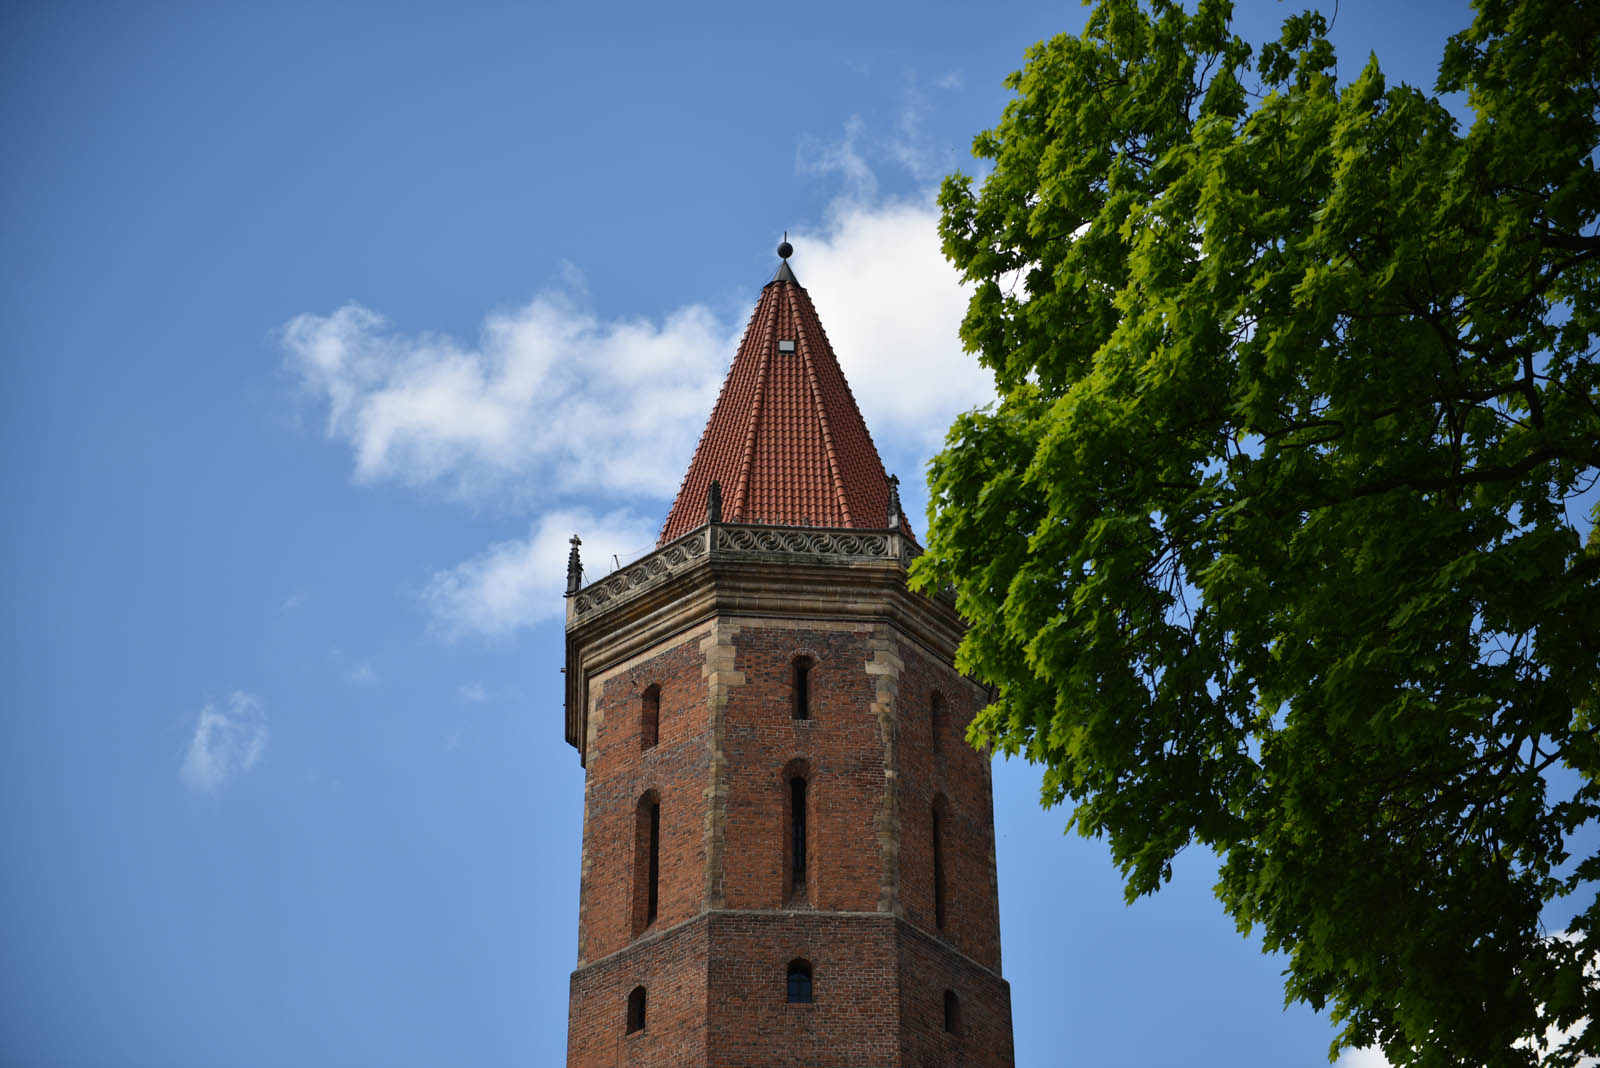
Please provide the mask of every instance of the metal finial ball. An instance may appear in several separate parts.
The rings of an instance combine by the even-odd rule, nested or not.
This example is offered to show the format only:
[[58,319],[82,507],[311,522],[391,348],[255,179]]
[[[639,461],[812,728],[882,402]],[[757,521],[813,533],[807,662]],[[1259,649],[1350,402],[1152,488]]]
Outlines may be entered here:
[[780,257],[785,260],[791,256],[793,252],[793,247],[786,239],[777,246],[777,253]]

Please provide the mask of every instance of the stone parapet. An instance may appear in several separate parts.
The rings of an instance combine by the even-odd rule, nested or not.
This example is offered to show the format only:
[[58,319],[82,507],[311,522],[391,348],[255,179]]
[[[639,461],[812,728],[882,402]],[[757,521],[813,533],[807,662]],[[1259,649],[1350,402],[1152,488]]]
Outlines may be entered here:
[[569,598],[568,629],[587,617],[614,609],[651,588],[665,583],[713,554],[748,560],[831,562],[851,563],[863,560],[895,560],[905,566],[923,550],[899,531],[868,531],[844,528],[805,528],[741,524],[708,524],[663,546],[644,557],[584,587]]
[[906,589],[906,569],[922,548],[900,531],[716,523],[702,526],[609,575],[581,587],[567,597],[565,736],[586,761],[587,680],[612,665],[717,614],[894,623],[915,639],[952,659],[963,629],[950,596],[927,597]]

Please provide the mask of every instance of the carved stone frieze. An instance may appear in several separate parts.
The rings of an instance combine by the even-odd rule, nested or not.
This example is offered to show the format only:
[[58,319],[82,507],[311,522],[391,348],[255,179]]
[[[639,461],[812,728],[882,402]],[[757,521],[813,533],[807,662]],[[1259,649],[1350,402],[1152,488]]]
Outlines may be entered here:
[[878,533],[781,527],[736,526],[715,528],[715,552],[777,553],[812,556],[858,558],[883,558],[889,556],[889,535]]
[[574,600],[574,614],[580,616],[628,599],[644,589],[663,581],[706,556],[706,533],[702,530],[692,533],[578,591]]
[[896,560],[907,565],[922,549],[894,531],[870,531],[772,526],[714,524],[694,531],[572,594],[572,621],[611,608],[705,560],[709,552],[721,558],[793,557],[811,563],[848,563],[870,560]]

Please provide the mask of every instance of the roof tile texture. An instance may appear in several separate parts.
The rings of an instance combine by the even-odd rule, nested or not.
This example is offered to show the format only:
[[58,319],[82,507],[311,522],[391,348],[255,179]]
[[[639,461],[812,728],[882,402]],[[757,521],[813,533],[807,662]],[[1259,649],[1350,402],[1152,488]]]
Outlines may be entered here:
[[[885,470],[809,297],[788,271],[764,287],[660,537],[660,545],[705,524],[707,491],[713,478],[722,484],[722,522],[884,530],[887,526],[888,488]],[[780,340],[794,340],[795,352],[779,352]],[[910,536],[910,526],[902,519],[902,530]]]

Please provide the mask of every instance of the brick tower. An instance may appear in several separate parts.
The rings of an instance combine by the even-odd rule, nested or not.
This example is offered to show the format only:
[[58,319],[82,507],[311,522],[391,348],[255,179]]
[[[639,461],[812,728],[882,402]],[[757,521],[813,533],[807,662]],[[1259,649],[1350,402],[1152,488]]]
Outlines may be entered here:
[[566,735],[586,769],[578,960],[570,985],[568,1068],[626,1065],[879,1068],[1013,1065],[1009,988],[1002,976],[989,761],[964,743],[964,729],[983,696],[952,664],[962,625],[951,604],[906,590],[905,569],[919,548],[811,303],[789,266],[786,242],[778,272],[762,293],[654,552],[595,583],[583,585],[575,537],[567,598]]

